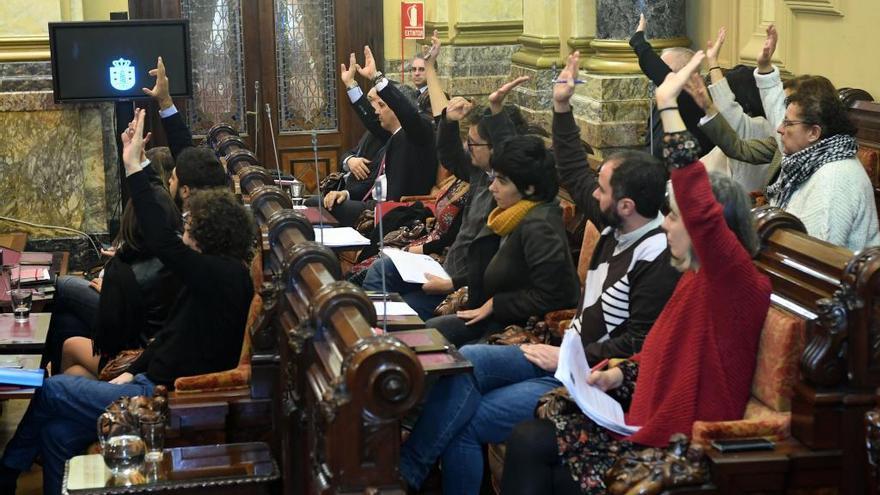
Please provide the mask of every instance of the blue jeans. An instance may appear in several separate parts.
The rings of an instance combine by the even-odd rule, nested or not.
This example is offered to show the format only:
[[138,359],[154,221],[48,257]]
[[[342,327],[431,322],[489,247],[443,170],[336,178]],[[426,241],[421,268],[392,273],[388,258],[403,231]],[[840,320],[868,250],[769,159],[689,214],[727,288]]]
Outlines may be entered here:
[[383,290],[382,278],[384,269],[385,284],[384,291],[400,293],[402,297],[418,314],[422,320],[428,320],[434,316],[434,309],[445,299],[445,295],[435,295],[423,293],[421,284],[404,282],[390,258],[381,256],[368,269],[363,285],[364,290],[380,292]]
[[422,413],[411,434],[401,449],[400,472],[411,487],[420,487],[437,459],[442,458],[443,493],[462,495],[479,493],[483,468],[482,444],[504,442],[516,424],[532,417],[539,398],[545,393],[561,385],[552,375],[529,362],[518,346],[474,345],[462,347],[461,352],[474,366],[473,374],[460,374],[441,378],[430,391]]
[[13,437],[7,445],[0,462],[7,467],[20,471],[28,471],[39,453],[43,455],[43,494],[60,494],[64,465],[66,460],[81,453],[88,445],[97,440],[97,419],[110,403],[122,396],[152,395],[154,384],[143,374],[139,374],[129,384],[117,385],[70,375],[56,375],[45,380],[43,387],[37,390]]

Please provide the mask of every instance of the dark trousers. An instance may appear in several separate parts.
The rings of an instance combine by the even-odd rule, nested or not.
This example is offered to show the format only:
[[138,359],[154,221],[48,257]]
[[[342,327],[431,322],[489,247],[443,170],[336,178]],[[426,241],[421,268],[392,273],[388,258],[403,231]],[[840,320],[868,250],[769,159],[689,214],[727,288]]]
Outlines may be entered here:
[[[363,211],[371,207],[370,203],[357,200],[350,199],[335,205],[329,211],[339,222],[341,226],[353,227]],[[319,197],[315,196],[306,199],[304,203],[307,206],[318,206]]]
[[548,420],[536,419],[522,422],[514,428],[507,442],[501,488],[501,495],[526,495],[543,494],[580,495],[581,490],[559,455],[554,424]]

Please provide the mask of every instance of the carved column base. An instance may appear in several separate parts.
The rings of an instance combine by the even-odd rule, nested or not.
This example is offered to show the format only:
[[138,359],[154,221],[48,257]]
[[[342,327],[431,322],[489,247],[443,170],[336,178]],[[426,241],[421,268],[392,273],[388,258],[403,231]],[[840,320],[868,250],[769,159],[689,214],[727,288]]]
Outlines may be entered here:
[[[595,53],[587,59],[584,68],[592,72],[608,74],[634,74],[641,73],[636,55],[630,46],[628,40],[595,39],[589,44]],[[658,52],[671,47],[686,47],[690,45],[690,40],[686,37],[680,37],[669,39],[655,39],[649,40],[653,48]]]

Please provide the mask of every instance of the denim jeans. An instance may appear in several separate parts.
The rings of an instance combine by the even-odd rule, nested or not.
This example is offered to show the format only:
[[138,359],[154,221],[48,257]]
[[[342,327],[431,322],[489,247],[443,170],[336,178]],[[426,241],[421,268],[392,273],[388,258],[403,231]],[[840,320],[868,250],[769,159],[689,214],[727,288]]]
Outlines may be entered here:
[[129,384],[117,385],[76,376],[56,375],[45,380],[43,386],[37,390],[13,437],[7,445],[0,462],[7,467],[20,471],[28,471],[39,453],[43,455],[43,494],[60,494],[64,465],[66,460],[83,452],[86,447],[97,439],[97,419],[110,403],[122,396],[151,395],[155,385],[143,374],[139,374]]
[[383,290],[382,278],[384,268],[385,291],[399,293],[407,304],[414,309],[422,320],[428,320],[434,316],[434,309],[445,299],[445,295],[434,295],[423,292],[421,284],[404,282],[390,258],[384,256],[377,259],[368,269],[363,285],[364,290],[380,292]]
[[532,417],[539,398],[548,391],[562,385],[550,373],[530,363],[517,346],[474,345],[462,347],[461,352],[474,365],[473,374],[459,374],[441,378],[430,391],[419,420],[401,450],[400,473],[411,487],[420,487],[438,457],[442,462],[443,491],[447,494],[465,495],[479,493],[483,468],[482,444],[504,442],[516,424]]
[[52,315],[46,339],[45,349],[41,362],[42,368],[51,361],[53,372],[58,373],[60,369],[60,361],[64,341],[71,337],[78,336],[86,336],[91,337],[94,333],[98,316],[100,294],[89,286],[89,281],[81,277],[67,276],[60,276],[56,282],[52,305]]

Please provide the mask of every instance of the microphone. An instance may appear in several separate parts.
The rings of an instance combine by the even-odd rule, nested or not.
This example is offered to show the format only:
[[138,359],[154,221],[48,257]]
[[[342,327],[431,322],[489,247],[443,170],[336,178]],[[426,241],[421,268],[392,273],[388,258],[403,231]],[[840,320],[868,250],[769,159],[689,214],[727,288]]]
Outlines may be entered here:
[[254,134],[255,153],[259,156],[263,156],[260,153],[260,132],[261,128],[260,123],[259,110],[261,98],[261,90],[260,81],[256,80],[254,83],[255,95],[255,100],[254,104],[255,112],[253,112],[255,117]]
[[320,185],[321,178],[320,180],[318,161],[318,151],[317,144],[318,146],[317,132],[313,130],[311,133],[311,142],[313,153],[314,165],[316,181],[316,187],[318,195],[318,209],[317,207],[319,221],[319,225],[321,233],[321,239],[320,241],[323,245],[323,231],[324,227],[322,210],[323,206],[323,196]]
[[272,139],[273,151],[278,181],[280,182],[281,178],[280,166],[279,161],[278,155],[277,144],[275,138],[274,127],[272,121],[272,114],[270,104],[266,103],[264,107],[267,117],[268,123],[270,130],[270,134]]
[[[372,197],[376,200],[377,204],[379,235],[379,253],[382,254],[384,250],[384,246],[383,211],[384,196],[385,192],[383,183],[379,176],[377,177],[372,188]],[[387,334],[387,306],[388,294],[386,286],[386,277],[385,262],[381,262],[380,267],[382,286],[383,317],[382,322],[383,328],[383,334]]]

